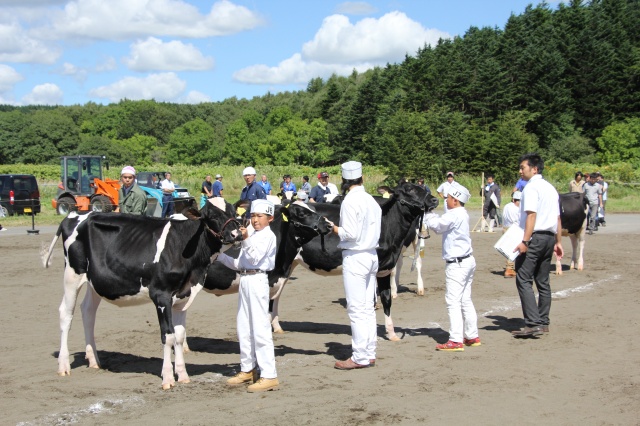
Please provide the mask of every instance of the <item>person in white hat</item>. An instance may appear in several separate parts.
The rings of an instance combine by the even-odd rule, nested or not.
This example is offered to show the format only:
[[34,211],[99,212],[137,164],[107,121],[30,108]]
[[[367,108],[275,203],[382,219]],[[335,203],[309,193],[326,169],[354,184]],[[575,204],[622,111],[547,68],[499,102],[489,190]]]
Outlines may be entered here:
[[223,176],[219,174],[215,174],[215,180],[212,185],[212,196],[215,197],[223,197],[223,192],[224,188],[222,182]]
[[351,323],[352,339],[352,356],[344,361],[337,361],[333,367],[342,370],[350,370],[375,366],[377,340],[375,307],[376,275],[378,271],[378,258],[376,250],[380,237],[382,212],[380,207],[371,195],[365,192],[363,184],[361,163],[352,161],[342,164],[342,188],[348,192],[340,207],[340,226],[333,225],[333,232],[341,238],[338,247],[342,249],[343,267],[343,281],[347,303],[347,312]]
[[453,182],[448,189],[446,200],[447,210],[441,217],[431,212],[424,215],[424,224],[438,234],[442,234],[442,256],[446,263],[445,267],[446,289],[445,297],[450,321],[449,336],[448,342],[436,345],[436,350],[453,352],[464,351],[464,346],[479,346],[481,343],[478,335],[477,314],[471,298],[471,290],[473,278],[476,268],[476,262],[472,252],[469,224],[469,216],[464,206],[470,197],[469,191],[457,182]]
[[[274,348],[268,310],[269,306],[269,283],[267,273],[275,268],[276,246],[276,237],[269,225],[273,219],[275,207],[273,203],[267,200],[255,200],[250,204],[251,219],[248,228],[241,227],[243,242],[238,258],[234,258],[222,253],[218,256],[217,261],[234,270],[239,271],[240,279],[237,321],[237,330],[240,347],[240,372],[226,381],[228,385],[234,385],[255,382],[247,388],[248,392],[258,392],[276,389],[279,385],[276,369]],[[258,367],[260,371],[260,379],[256,380],[258,376]]]
[[147,206],[147,198],[146,194],[137,184],[135,180],[136,172],[132,166],[125,166],[121,172],[121,187],[118,192],[118,210],[120,213],[124,213],[142,215],[145,213]]
[[[512,201],[504,206],[503,213],[503,233],[505,233],[509,227],[513,225],[518,226],[520,219],[520,202],[522,193],[519,191],[515,191],[512,195]],[[515,277],[516,275],[514,261],[507,260],[504,275],[505,278]]]
[[258,199],[266,199],[266,194],[262,186],[255,182],[256,170],[252,167],[246,167],[242,172],[246,185],[241,192],[240,200],[247,200],[252,201]]
[[[446,199],[448,191],[451,186],[455,180],[454,176],[454,172],[450,171],[446,173],[446,181],[441,184],[437,189],[438,196],[444,200]],[[444,204],[444,212],[447,213],[447,205],[446,201],[442,204]]]

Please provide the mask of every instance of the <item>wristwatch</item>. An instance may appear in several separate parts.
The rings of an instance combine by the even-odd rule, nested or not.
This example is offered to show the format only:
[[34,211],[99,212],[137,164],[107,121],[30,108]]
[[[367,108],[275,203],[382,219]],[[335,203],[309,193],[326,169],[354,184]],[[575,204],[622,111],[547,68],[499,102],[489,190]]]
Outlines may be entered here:
[[529,245],[530,241],[527,241],[523,240],[522,242],[527,248]]

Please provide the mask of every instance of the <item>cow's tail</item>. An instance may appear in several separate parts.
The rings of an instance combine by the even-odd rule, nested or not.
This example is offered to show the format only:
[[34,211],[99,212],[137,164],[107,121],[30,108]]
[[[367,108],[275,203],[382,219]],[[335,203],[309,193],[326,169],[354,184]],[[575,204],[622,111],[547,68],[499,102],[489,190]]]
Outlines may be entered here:
[[58,229],[47,251],[44,247],[41,253],[42,262],[44,269],[48,268],[51,264],[51,258],[53,253],[53,249],[62,232],[62,223]]

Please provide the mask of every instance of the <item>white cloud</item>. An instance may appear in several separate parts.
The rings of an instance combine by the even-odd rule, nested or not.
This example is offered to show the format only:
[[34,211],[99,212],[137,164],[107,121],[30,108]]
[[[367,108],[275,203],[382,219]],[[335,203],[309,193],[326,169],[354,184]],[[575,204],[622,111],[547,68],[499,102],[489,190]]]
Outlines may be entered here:
[[13,68],[4,64],[0,64],[0,93],[4,93],[12,90],[14,85],[21,81],[25,78]]
[[60,55],[60,49],[46,44],[28,35],[16,22],[11,23],[0,23],[0,61],[5,62],[28,63],[36,63],[51,64],[55,62]]
[[206,57],[195,47],[191,44],[185,44],[179,41],[172,41],[165,43],[155,37],[150,37],[145,40],[138,41],[131,45],[131,52],[129,57],[125,58],[123,62],[131,69],[137,71],[183,71],[187,70],[194,71],[199,71],[211,69],[214,65],[214,61],[212,57]]
[[325,18],[321,27],[312,41],[303,44],[302,53],[305,60],[312,60],[324,63],[341,63],[345,64],[369,61],[381,64],[401,61],[406,54],[414,54],[418,49],[426,44],[436,44],[439,38],[450,38],[447,33],[433,29],[426,29],[419,23],[408,18],[404,13],[396,11],[386,14],[379,19],[366,18],[352,25],[348,18],[342,15],[333,15]]
[[376,12],[376,8],[366,2],[362,1],[356,1],[354,2],[345,2],[337,5],[336,9],[336,13],[343,14],[360,15],[364,15],[371,14]]
[[263,23],[263,19],[257,14],[243,6],[236,5],[227,0],[221,0],[214,3],[209,13],[203,16],[196,7],[181,0],[72,0],[63,9],[52,16],[53,33],[59,37],[73,39],[80,37],[109,40],[120,40],[150,36],[165,36],[198,38],[227,35],[255,28]]
[[184,91],[186,87],[186,82],[182,80],[174,73],[161,73],[157,74],[151,74],[144,78],[126,77],[110,85],[96,88],[90,91],[90,96],[107,99],[112,102],[117,102],[125,98],[132,100],[153,99],[160,101],[173,101],[179,97]]
[[178,103],[192,104],[196,104],[208,102],[211,102],[211,98],[207,95],[197,91],[190,91],[187,95],[182,98],[178,99]]
[[112,71],[117,69],[117,63],[115,59],[116,58],[110,57],[105,57],[102,62],[97,64],[95,68],[96,73],[97,72],[105,72]]
[[50,83],[46,83],[44,84],[35,86],[31,92],[22,98],[22,103],[26,105],[61,105],[63,100],[63,92],[57,85]]
[[262,64],[250,66],[235,72],[232,77],[238,81],[251,84],[305,84],[311,79],[317,77],[328,78],[331,74],[348,75],[355,69],[360,73],[374,67],[402,61],[406,54],[413,54],[426,44],[436,44],[439,38],[450,38],[449,34],[438,30],[426,29],[420,24],[408,18],[403,12],[391,12],[378,19],[364,19],[352,25],[345,15],[333,15],[326,18],[312,41],[305,43],[302,48],[302,53],[297,53],[273,67]]

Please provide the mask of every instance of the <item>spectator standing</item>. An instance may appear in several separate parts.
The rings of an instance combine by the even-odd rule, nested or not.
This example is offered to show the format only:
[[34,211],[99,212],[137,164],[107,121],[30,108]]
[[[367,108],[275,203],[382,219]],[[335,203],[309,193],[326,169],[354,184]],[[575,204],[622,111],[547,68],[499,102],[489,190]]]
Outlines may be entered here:
[[303,182],[300,188],[301,193],[302,192],[304,192],[308,195],[311,191],[311,186],[309,182],[309,176],[305,175],[303,177]]
[[522,192],[524,188],[527,183],[527,181],[521,178],[516,182],[516,183],[512,191],[512,193],[517,191]]
[[339,193],[337,188],[334,184],[329,182],[329,174],[323,171],[318,173],[317,177],[318,181],[317,185],[312,189],[309,195],[309,202],[316,203],[322,203],[326,202],[325,195],[338,195]]
[[445,297],[450,322],[449,339],[446,343],[436,345],[436,350],[441,351],[455,352],[464,351],[464,346],[477,346],[482,345],[478,335],[477,314],[471,298],[471,289],[476,267],[476,261],[472,254],[472,250],[469,225],[469,216],[464,206],[470,197],[469,191],[464,187],[456,182],[449,187],[446,200],[448,207],[447,212],[440,217],[434,213],[427,213],[424,218],[425,225],[438,234],[442,234],[442,256],[445,261],[446,290]]
[[429,187],[425,183],[425,179],[421,177],[417,179],[417,185],[429,192],[431,192]]
[[585,183],[585,180],[583,180],[583,172],[579,171],[575,173],[574,180],[571,181],[570,184],[569,192],[577,192],[582,193],[584,192],[583,188]]
[[283,177],[282,191],[283,193],[289,191],[296,193],[297,191],[296,186],[291,180],[291,175],[287,174],[286,173]]
[[589,204],[589,210],[587,230],[589,235],[593,235],[593,231],[597,231],[598,223],[598,210],[602,205],[602,186],[597,181],[597,173],[591,173],[587,182],[583,187],[584,192]]
[[132,166],[125,166],[121,172],[121,187],[118,193],[118,212],[123,213],[142,215],[145,213],[147,206],[147,195],[137,184],[135,180],[136,172]]
[[208,198],[212,197],[212,180],[211,175],[207,175],[202,183],[201,192],[200,208],[204,207],[205,203]]
[[161,181],[160,186],[162,193],[162,213],[161,217],[164,218],[169,216],[174,213],[174,208],[173,193],[175,190],[175,186],[171,178],[172,176],[170,172],[165,172],[165,179]]
[[264,173],[261,177],[261,181],[259,182],[258,182],[260,186],[262,186],[266,195],[271,195],[272,188],[270,183],[268,182],[267,177]]
[[223,193],[224,187],[222,183],[223,176],[219,175],[221,174],[216,174],[215,178],[216,178],[215,182],[213,182],[212,189],[212,196],[215,197],[223,197]]
[[[549,331],[551,299],[551,289],[549,276],[552,256],[554,252],[560,260],[564,254],[561,242],[561,225],[559,207],[559,196],[553,185],[543,179],[544,162],[538,154],[525,154],[520,159],[520,174],[527,182],[521,197],[521,213],[519,225],[524,229],[523,241],[514,250],[520,253],[515,261],[516,273],[516,282],[524,317],[525,327],[511,333],[515,337],[530,337],[537,336]],[[533,288],[534,280],[538,291],[538,299],[537,304]]]
[[452,171],[448,171],[446,175],[446,181],[441,184],[437,189],[438,196],[444,200],[445,202],[443,203],[444,207],[444,211],[446,214],[447,210],[447,206],[446,199],[448,191],[454,181],[454,174]]
[[603,175],[599,171],[597,181],[602,187],[602,217],[598,216],[598,223],[603,226],[606,226],[605,216],[606,212],[606,207],[608,188],[608,183],[604,181]]
[[488,232],[494,232],[494,225],[495,227],[497,209],[500,208],[501,198],[500,188],[498,184],[494,182],[494,174],[486,174],[486,184],[481,191],[484,191],[483,219],[481,231],[485,231],[485,226],[488,221]]
[[266,193],[261,185],[260,185],[255,181],[256,171],[253,167],[246,167],[243,171],[243,177],[245,181],[246,186],[242,189],[240,199],[245,200],[252,201],[258,199],[266,199]]
[[[237,331],[240,348],[240,372],[233,377],[227,380],[227,384],[232,385],[255,382],[247,388],[247,392],[259,392],[277,389],[279,385],[277,377],[274,348],[269,315],[269,285],[267,273],[275,268],[276,247],[276,237],[269,225],[273,221],[274,205],[270,201],[259,199],[251,203],[251,220],[248,228],[241,227],[243,242],[238,258],[234,258],[222,253],[216,259],[229,268],[238,271],[240,276],[238,309],[237,316]],[[260,371],[260,379],[255,381],[258,367]]]
[[[520,216],[520,202],[522,193],[519,190],[513,193],[511,202],[504,206],[503,213],[503,233],[505,233],[511,225],[519,226]],[[504,275],[505,278],[515,277],[516,275],[514,261],[507,259]]]
[[342,189],[349,190],[341,205],[339,226],[332,225],[333,231],[340,239],[338,247],[342,249],[343,267],[343,280],[347,304],[347,312],[351,323],[353,356],[344,361],[337,361],[333,367],[342,370],[348,370],[366,368],[375,365],[377,341],[375,306],[376,276],[378,269],[378,258],[376,250],[380,236],[382,212],[380,207],[373,197],[364,190],[361,163],[352,161],[342,164]]

